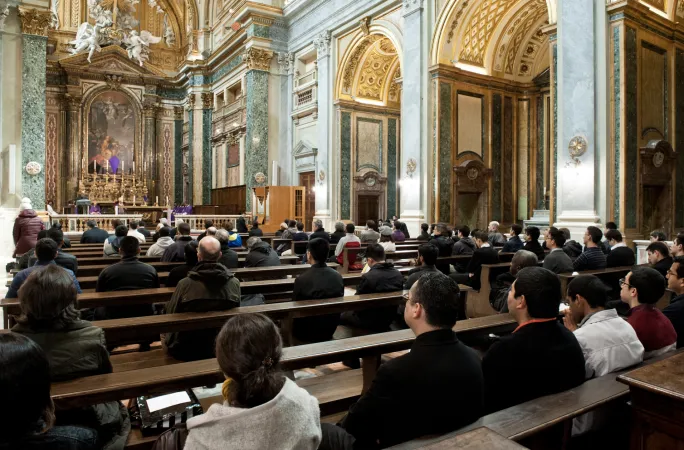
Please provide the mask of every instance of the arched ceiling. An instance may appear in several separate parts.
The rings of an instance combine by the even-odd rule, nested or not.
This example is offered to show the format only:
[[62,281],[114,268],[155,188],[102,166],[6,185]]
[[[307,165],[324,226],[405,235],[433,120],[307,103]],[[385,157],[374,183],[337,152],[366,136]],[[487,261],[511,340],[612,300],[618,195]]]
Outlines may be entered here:
[[441,24],[433,40],[432,55],[432,62],[456,66],[464,70],[528,83],[539,73],[549,66],[547,45],[549,40],[540,30],[549,23],[548,0],[461,0],[453,3],[451,7],[443,12]]
[[401,76],[398,52],[390,39],[382,35],[376,34],[370,34],[362,39],[348,51],[348,55],[343,61],[338,78],[337,96],[339,99],[356,101],[362,103],[381,105],[396,104],[400,103],[400,82]]

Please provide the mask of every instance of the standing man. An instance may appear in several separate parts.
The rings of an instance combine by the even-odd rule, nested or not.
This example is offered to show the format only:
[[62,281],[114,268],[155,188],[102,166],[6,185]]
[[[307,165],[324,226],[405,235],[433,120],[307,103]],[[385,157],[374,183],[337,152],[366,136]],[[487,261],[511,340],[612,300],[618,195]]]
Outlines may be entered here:
[[543,265],[544,268],[557,274],[564,273],[570,273],[574,271],[573,263],[570,257],[563,251],[563,247],[566,241],[565,236],[560,230],[552,226],[547,232],[545,241],[548,249],[550,249],[550,253],[544,258]]
[[81,235],[80,243],[104,243],[109,236],[108,232],[104,230],[99,228],[95,220],[90,219],[86,222],[88,229]]
[[670,320],[678,336],[677,344],[677,348],[684,348],[684,256],[677,256],[674,261],[667,275],[668,289],[674,292],[676,295],[671,301],[669,305],[663,310],[663,314]]
[[603,234],[600,229],[594,226],[589,226],[585,232],[584,237],[585,250],[573,261],[573,267],[575,271],[580,271],[604,269],[606,268],[607,262],[606,256],[601,248],[599,247]]
[[[319,238],[309,241],[306,255],[307,262],[312,267],[295,279],[293,290],[293,301],[322,299],[344,297],[344,284],[342,276],[335,269],[328,267],[326,262],[328,257],[329,246],[328,242]],[[333,339],[333,335],[340,321],[340,314],[330,314],[322,316],[316,316],[294,319],[293,326],[293,336],[297,339],[304,342],[318,342],[329,341]]]

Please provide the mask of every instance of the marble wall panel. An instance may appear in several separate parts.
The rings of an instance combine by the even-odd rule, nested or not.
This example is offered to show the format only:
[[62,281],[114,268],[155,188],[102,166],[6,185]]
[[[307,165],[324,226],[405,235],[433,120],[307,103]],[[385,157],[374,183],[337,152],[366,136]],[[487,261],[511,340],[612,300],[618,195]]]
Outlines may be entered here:
[[612,207],[614,216],[613,220],[620,229],[621,226],[620,213],[622,194],[620,187],[621,173],[622,144],[621,137],[622,105],[621,101],[622,99],[621,82],[623,74],[620,46],[622,38],[622,28],[616,25],[613,29],[612,41],[614,82],[612,87],[613,91],[613,99],[614,141],[613,178],[614,194]]
[[637,61],[637,33],[635,29],[626,26],[625,31],[624,51],[625,59],[625,127],[626,131],[625,142],[625,202],[625,229],[633,229],[637,228],[637,168],[639,133],[637,115],[638,70]]
[[558,99],[557,91],[558,84],[557,71],[558,73],[558,56],[557,35],[551,35],[548,40],[555,42],[552,45],[552,68],[553,75],[551,88],[553,95],[553,169],[555,173],[551,173],[553,181],[552,196],[554,204],[552,213],[551,214],[551,223],[556,222],[558,211],[558,206],[557,202],[558,194],[558,178],[557,176],[558,166]]
[[211,184],[213,170],[212,149],[211,142],[213,109],[203,109],[202,114],[203,125],[202,130],[202,170],[203,174],[202,181],[202,204],[211,204],[211,192],[212,182]]
[[[46,51],[47,37],[25,34],[23,38],[22,53],[21,136],[21,148],[22,162],[21,166],[22,186],[22,196],[30,198],[34,210],[45,210],[45,177],[46,117],[45,92],[46,84]],[[29,175],[25,170],[26,164],[33,161],[39,163],[43,169],[36,175]]]
[[239,186],[240,184],[240,167],[238,166],[234,166],[236,167],[231,167],[227,169],[227,182],[226,186]]
[[[514,164],[515,152],[514,145],[513,114],[514,106],[512,97],[504,97],[503,108],[503,132],[502,136],[503,146],[502,162],[503,170],[502,182],[503,196],[503,213],[499,221],[507,224],[515,222],[513,189],[514,183]],[[491,220],[497,220],[495,216]]]
[[221,65],[212,73],[211,78],[211,82],[215,83],[221,80],[223,77],[231,72],[242,63],[242,57],[243,56],[239,55],[232,58],[228,61]]
[[[676,100],[675,105],[675,123],[677,127],[675,131],[676,141],[673,146],[677,152],[677,162],[675,192],[675,216],[674,223],[675,228],[680,228],[684,227],[684,208],[680,205],[684,205],[684,76],[678,76],[674,79],[676,84],[675,89]],[[684,50],[677,49],[675,57],[675,73],[680,74],[684,74]]]
[[388,133],[387,140],[388,144],[387,159],[387,216],[391,217],[398,214],[397,207],[397,186],[398,146],[397,119],[389,118],[388,121]]
[[188,177],[187,175],[188,185],[187,200],[189,204],[194,204],[193,201],[193,162],[194,158],[193,154],[194,152],[193,148],[194,130],[194,111],[190,110],[188,115],[189,133],[189,145],[187,159],[187,163],[188,167],[187,169]]
[[517,221],[528,220],[528,215],[529,184],[530,152],[530,100],[526,99],[518,101],[517,128],[517,217]]
[[653,132],[647,133],[642,139],[641,134],[648,128],[655,128],[668,139],[668,94],[667,90],[668,56],[666,51],[642,41],[641,53],[640,90],[640,98],[639,111],[641,123],[640,138],[640,146],[645,146],[649,140],[659,138],[658,133]]
[[534,186],[536,202],[534,208],[537,209],[545,209],[544,194],[544,168],[546,164],[545,153],[545,146],[546,138],[545,134],[547,123],[546,125],[544,110],[544,104],[545,100],[544,96],[538,96],[536,104],[537,146],[536,149],[536,163],[533,186]]
[[228,148],[227,163],[227,167],[231,168],[232,167],[239,166],[240,152],[240,148],[238,143],[234,143],[236,144],[229,145]]
[[451,206],[452,202],[451,193],[452,188],[451,181],[451,173],[453,170],[452,157],[453,115],[452,88],[451,83],[439,83],[439,103],[440,107],[439,118],[439,139],[438,162],[438,191],[436,200],[439,206],[439,221],[448,223],[451,222]]
[[459,157],[464,153],[472,152],[482,158],[484,147],[484,99],[482,95],[459,92],[457,96],[457,107],[458,115],[457,132],[458,138],[457,149]]
[[166,198],[172,199],[173,195],[173,185],[174,179],[172,175],[173,173],[173,154],[172,145],[173,134],[172,132],[173,122],[163,122],[161,129],[162,151],[162,166],[160,171],[161,175],[160,195],[159,205],[166,205]]
[[341,147],[340,152],[341,161],[340,162],[340,218],[343,220],[351,220],[350,208],[351,190],[351,112],[341,112],[341,119],[340,142]]
[[247,202],[246,209],[251,212],[252,187],[259,185],[254,178],[257,173],[263,173],[267,178],[263,185],[268,185],[272,182],[268,177],[268,135],[269,131],[268,122],[268,85],[269,73],[258,70],[252,70],[246,73],[246,117],[247,123],[245,148],[245,183],[247,187]]
[[48,113],[46,117],[46,136],[45,159],[45,192],[46,200],[52,200],[55,206],[57,191],[58,168],[59,164],[58,146],[58,133],[59,113]]
[[383,121],[375,119],[357,117],[356,122],[356,167],[355,169],[358,173],[364,169],[372,169],[383,174]]
[[182,144],[183,124],[183,120],[174,120],[174,192],[173,199],[170,199],[174,204],[178,204],[182,203],[183,197],[183,186],[182,163]]
[[492,151],[491,166],[493,170],[492,177],[491,218],[501,217],[502,211],[501,205],[502,183],[502,112],[502,95],[497,93],[492,96],[492,119],[491,128],[492,132],[491,139]]

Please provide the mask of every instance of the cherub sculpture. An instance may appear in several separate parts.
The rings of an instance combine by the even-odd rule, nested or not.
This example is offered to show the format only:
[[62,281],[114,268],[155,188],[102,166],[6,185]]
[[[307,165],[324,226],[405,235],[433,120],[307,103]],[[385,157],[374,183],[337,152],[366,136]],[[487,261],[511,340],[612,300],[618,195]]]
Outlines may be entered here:
[[150,32],[144,30],[138,35],[137,31],[132,30],[129,35],[124,41],[127,46],[128,57],[138,61],[140,66],[142,67],[144,62],[149,58],[149,45],[159,43],[162,38],[153,36]]
[[167,46],[172,46],[175,44],[176,40],[175,34],[172,27],[169,22],[169,17],[167,13],[164,17],[163,26],[163,37]]
[[100,52],[101,48],[99,44],[99,27],[97,24],[94,28],[91,24],[84,22],[80,26],[77,32],[76,39],[68,43],[74,46],[71,50],[72,55],[78,54],[88,50],[88,62],[91,62],[91,59],[95,51]]

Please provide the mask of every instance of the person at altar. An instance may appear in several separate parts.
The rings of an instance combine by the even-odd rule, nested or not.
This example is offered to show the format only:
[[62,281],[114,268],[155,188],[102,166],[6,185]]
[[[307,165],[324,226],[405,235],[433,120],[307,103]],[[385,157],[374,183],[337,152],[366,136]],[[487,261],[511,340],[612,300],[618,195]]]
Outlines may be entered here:
[[97,202],[93,202],[91,206],[89,208],[89,214],[101,214],[101,209],[100,205],[97,204]]
[[111,173],[116,174],[120,165],[119,152],[120,154],[120,145],[116,142],[111,149],[111,156],[109,159],[109,165]]

